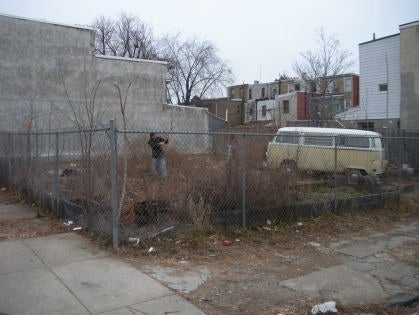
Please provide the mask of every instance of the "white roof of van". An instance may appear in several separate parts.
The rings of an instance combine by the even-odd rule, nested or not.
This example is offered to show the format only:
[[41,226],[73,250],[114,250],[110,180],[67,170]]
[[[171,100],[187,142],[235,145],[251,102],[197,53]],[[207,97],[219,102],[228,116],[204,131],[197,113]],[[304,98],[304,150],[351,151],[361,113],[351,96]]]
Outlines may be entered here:
[[281,132],[291,132],[304,133],[323,134],[354,135],[377,136],[381,136],[378,133],[371,131],[355,129],[350,129],[330,128],[308,127],[286,127],[278,129],[278,133]]

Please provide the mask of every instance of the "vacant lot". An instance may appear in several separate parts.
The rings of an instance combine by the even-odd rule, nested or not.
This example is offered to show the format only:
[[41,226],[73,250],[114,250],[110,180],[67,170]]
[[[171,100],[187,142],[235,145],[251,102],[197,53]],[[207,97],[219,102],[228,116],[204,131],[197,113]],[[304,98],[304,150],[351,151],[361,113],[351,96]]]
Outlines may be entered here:
[[[395,205],[376,210],[347,213],[340,215],[328,215],[287,225],[273,225],[247,230],[237,230],[227,235],[221,232],[205,233],[197,234],[193,237],[165,236],[141,243],[137,246],[126,245],[119,253],[131,263],[179,292],[209,314],[307,314],[315,303],[330,300],[336,300],[342,313],[351,314],[355,312],[373,312],[379,314],[411,314],[419,305],[411,305],[407,308],[386,307],[387,303],[382,297],[398,292],[411,290],[419,281],[419,272],[415,268],[410,280],[392,275],[384,269],[390,263],[401,268],[419,267],[418,253],[419,239],[410,233],[412,228],[419,229],[419,196],[416,191],[404,196],[402,205]],[[329,270],[342,277],[334,291],[328,289],[321,279],[309,284],[320,287],[315,294],[302,289],[296,289],[286,285],[286,279],[308,279],[308,281],[325,270]],[[344,285],[345,277],[352,277],[351,273],[339,275],[340,269],[355,265],[362,266],[358,269],[350,269],[367,287],[354,289],[350,284]],[[372,291],[372,298],[363,304],[360,299],[356,304],[351,302],[351,297],[357,297],[356,292]],[[370,279],[380,281],[383,276],[384,289],[369,286]],[[367,253],[358,257],[356,251],[371,250],[373,254]],[[229,246],[222,245],[225,239],[231,240],[233,244]],[[377,248],[381,243],[391,244],[395,246]],[[394,288],[390,288],[391,283],[404,289],[398,291]],[[355,254],[350,253],[351,245],[356,244]],[[363,267],[373,264],[371,269],[364,272]]]
[[[177,291],[208,314],[308,314],[313,304],[335,299],[341,312],[345,314],[372,312],[378,314],[412,314],[419,306],[414,304],[407,307],[388,307],[386,302],[379,293],[396,293],[410,290],[418,285],[419,251],[419,195],[417,190],[404,195],[401,205],[390,205],[377,210],[352,212],[339,215],[325,214],[320,217],[287,224],[275,224],[247,230],[236,230],[228,233],[216,230],[185,236],[179,233],[160,235],[153,239],[141,241],[137,247],[127,243],[115,254]],[[34,217],[17,220],[4,220],[0,222],[2,240],[25,238],[63,232],[71,229],[39,209]],[[351,298],[358,292],[364,293],[368,290],[378,294],[372,302],[350,303]],[[330,290],[319,275],[329,270],[327,278],[340,277],[334,290]],[[0,194],[2,203],[18,203],[23,202],[12,193],[4,191]],[[356,289],[344,277],[360,277],[361,286]],[[405,277],[392,270],[391,266],[406,272]],[[368,284],[376,280],[381,283],[382,289]],[[223,246],[224,240],[232,240],[232,246]],[[345,274],[345,266],[352,266],[349,274]],[[312,293],[306,281],[316,288]],[[294,285],[289,283],[290,279],[296,279]],[[351,248],[354,244],[360,247]]]

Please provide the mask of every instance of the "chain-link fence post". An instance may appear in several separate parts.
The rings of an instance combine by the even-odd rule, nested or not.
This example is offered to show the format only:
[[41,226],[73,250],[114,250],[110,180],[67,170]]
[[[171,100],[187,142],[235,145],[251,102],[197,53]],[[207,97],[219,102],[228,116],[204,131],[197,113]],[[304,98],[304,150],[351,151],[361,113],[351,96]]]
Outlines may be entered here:
[[[18,164],[17,159],[16,140],[16,135],[13,135],[12,140],[12,159],[11,163],[12,167],[12,172],[13,170],[13,169],[16,170],[16,165]],[[11,181],[11,185],[16,189],[17,181],[16,171],[14,171],[14,173]]]
[[30,139],[31,135],[28,131],[26,141],[26,171],[29,176],[30,163],[31,155],[31,143]]
[[403,138],[399,138],[399,155],[398,160],[399,158],[398,169],[398,188],[399,196],[400,198],[401,190],[401,186],[402,172],[402,168],[403,158],[402,160],[403,154]]
[[59,194],[60,196],[59,177],[59,135],[58,131],[55,135],[55,157],[54,180],[54,184],[55,204],[55,210],[57,214],[59,210],[59,205],[60,199]]
[[242,227],[245,228],[246,226],[246,182],[247,170],[246,141],[246,136],[247,135],[243,134],[242,139],[241,151],[241,155],[242,183]]
[[334,213],[338,212],[337,211],[337,148],[339,137],[340,136],[335,136],[334,139],[334,192],[333,190],[334,196],[334,201],[333,199],[334,205]]
[[111,181],[111,188],[112,210],[112,222],[113,244],[113,248],[117,250],[119,243],[119,223],[118,204],[117,181],[117,132],[115,124],[115,120],[110,120],[110,137],[111,163],[110,167]]
[[8,179],[7,177],[8,185],[11,186],[12,184],[12,150],[11,135],[12,134],[8,133]]
[[36,165],[38,163],[39,155],[39,135],[37,132],[35,135],[35,161]]

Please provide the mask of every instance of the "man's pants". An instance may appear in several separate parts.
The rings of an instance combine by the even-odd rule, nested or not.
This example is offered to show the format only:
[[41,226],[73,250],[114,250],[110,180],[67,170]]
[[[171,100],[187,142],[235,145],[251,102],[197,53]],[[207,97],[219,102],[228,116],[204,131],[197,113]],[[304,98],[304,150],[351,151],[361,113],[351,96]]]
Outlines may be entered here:
[[164,157],[160,157],[162,158],[152,158],[151,163],[151,172],[153,176],[156,176],[157,174],[157,169],[159,169],[163,178],[166,178],[167,176],[167,172],[166,161]]

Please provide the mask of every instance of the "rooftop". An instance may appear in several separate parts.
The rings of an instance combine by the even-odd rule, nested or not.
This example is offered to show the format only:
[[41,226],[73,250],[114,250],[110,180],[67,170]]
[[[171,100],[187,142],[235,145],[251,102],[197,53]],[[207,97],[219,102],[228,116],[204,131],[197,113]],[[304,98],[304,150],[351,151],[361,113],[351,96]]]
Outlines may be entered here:
[[93,27],[80,25],[76,25],[60,23],[44,20],[39,19],[35,19],[17,16],[7,14],[0,12],[0,16],[2,16],[15,19],[30,21],[35,22],[49,24],[54,25],[67,27],[81,29],[86,30],[90,30],[88,31],[94,30]]
[[168,63],[167,61],[151,60],[146,59],[130,58],[117,56],[99,55],[95,55],[96,58],[106,59],[117,60],[134,62],[153,63],[162,64],[167,65]]
[[393,37],[400,36],[400,34],[398,33],[396,34],[395,34],[379,38],[378,38],[368,41],[361,43],[358,45],[362,45],[375,42],[386,39]]
[[415,21],[399,25],[399,29],[402,29],[411,27],[415,26],[419,26],[419,20],[418,20],[416,21]]

